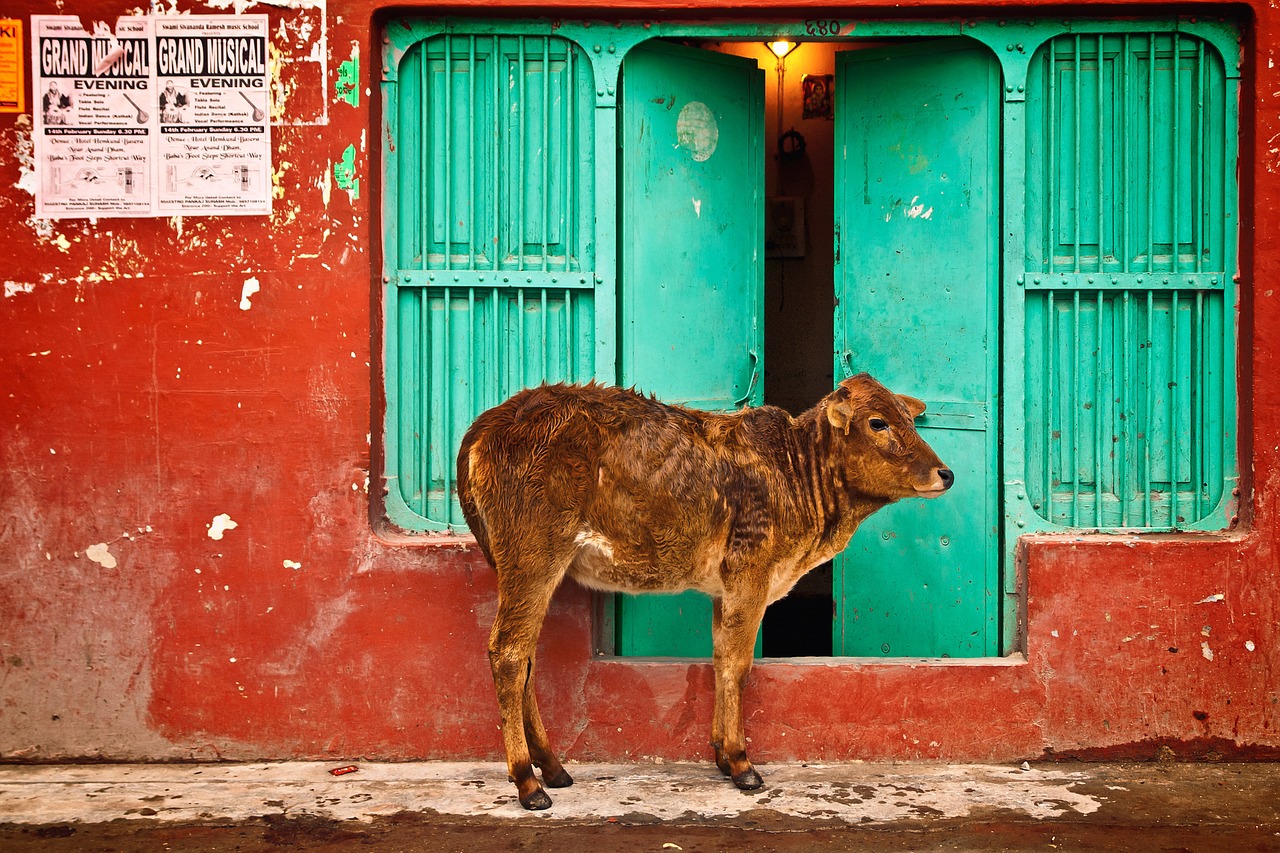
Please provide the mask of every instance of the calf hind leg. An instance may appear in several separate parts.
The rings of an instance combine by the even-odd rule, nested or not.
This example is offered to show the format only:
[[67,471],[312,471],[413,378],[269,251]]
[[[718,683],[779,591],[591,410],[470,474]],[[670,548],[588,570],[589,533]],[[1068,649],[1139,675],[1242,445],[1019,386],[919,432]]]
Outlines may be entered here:
[[520,804],[530,810],[546,809],[551,805],[551,800],[535,776],[527,733],[531,736],[540,758],[558,768],[560,764],[551,755],[532,695],[532,670],[537,641],[550,600],[559,579],[558,573],[542,581],[529,582],[533,575],[525,573],[518,584],[512,579],[513,571],[499,571],[498,607],[489,642],[489,656],[501,714],[501,725],[510,778],[516,783]]
[[568,787],[574,783],[571,775],[565,770],[552,749],[538,709],[534,684],[534,668],[531,664],[526,682],[523,700],[524,730],[533,764],[542,770],[542,781],[547,787],[556,788]]

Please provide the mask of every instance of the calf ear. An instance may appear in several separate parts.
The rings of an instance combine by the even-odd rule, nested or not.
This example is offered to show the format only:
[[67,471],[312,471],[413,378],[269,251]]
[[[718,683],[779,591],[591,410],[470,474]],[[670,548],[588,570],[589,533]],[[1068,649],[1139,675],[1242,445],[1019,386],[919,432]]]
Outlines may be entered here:
[[826,411],[829,422],[837,429],[842,430],[844,434],[848,435],[851,422],[853,418],[853,408],[850,402],[847,390],[841,387],[828,399]]
[[897,395],[899,399],[907,409],[910,415],[913,419],[918,417],[926,411],[926,404],[922,401],[916,398],[905,395]]

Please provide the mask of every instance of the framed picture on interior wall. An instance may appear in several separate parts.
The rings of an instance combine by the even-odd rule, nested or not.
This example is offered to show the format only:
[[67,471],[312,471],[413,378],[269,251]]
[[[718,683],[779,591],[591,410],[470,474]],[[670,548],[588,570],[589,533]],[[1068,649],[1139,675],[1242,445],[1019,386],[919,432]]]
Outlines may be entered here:
[[833,119],[832,107],[833,101],[834,75],[819,75],[807,74],[802,77],[803,105],[803,119],[815,118]]

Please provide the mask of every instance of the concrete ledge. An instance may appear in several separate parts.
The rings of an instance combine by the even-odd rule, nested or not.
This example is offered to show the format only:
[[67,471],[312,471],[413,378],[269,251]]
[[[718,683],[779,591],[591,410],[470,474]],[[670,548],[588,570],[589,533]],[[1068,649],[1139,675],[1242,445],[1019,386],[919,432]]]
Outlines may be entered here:
[[368,822],[380,817],[415,814],[436,819],[587,825],[614,822],[678,826],[767,821],[771,825],[887,826],[991,818],[1034,822],[1086,823],[1105,813],[1108,823],[1167,820],[1177,824],[1231,823],[1269,828],[1263,835],[1280,846],[1280,804],[1280,764],[1125,765],[1057,764],[1030,767],[987,765],[867,764],[760,766],[767,785],[757,792],[738,792],[710,763],[674,763],[646,765],[568,765],[576,785],[550,792],[555,805],[546,812],[530,813],[520,809],[501,763],[356,763],[357,770],[334,777],[338,763],[283,763],[178,765],[0,766],[0,825],[88,824],[122,820],[157,822],[219,822],[308,815],[329,820]]

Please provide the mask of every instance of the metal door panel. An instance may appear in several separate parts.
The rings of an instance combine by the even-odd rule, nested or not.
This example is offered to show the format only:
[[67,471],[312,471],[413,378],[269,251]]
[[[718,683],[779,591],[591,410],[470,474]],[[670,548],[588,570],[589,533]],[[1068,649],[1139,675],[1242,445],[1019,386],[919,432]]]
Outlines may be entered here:
[[971,40],[951,39],[900,47],[837,54],[837,219],[841,231],[837,268],[837,375],[866,370],[896,391],[921,398],[929,405],[917,428],[956,474],[956,487],[936,501],[906,500],[869,518],[836,563],[836,618],[834,644],[837,655],[984,656],[998,653],[999,557],[998,471],[995,419],[998,381],[999,163],[999,66],[989,51]]
[[[621,381],[664,400],[710,410],[729,410],[762,400],[763,198],[763,73],[752,60],[664,43],[647,42],[632,50],[623,62],[621,103],[622,193],[620,305]],[[673,596],[618,596],[617,653],[627,655],[710,655],[710,600],[698,592]]]

